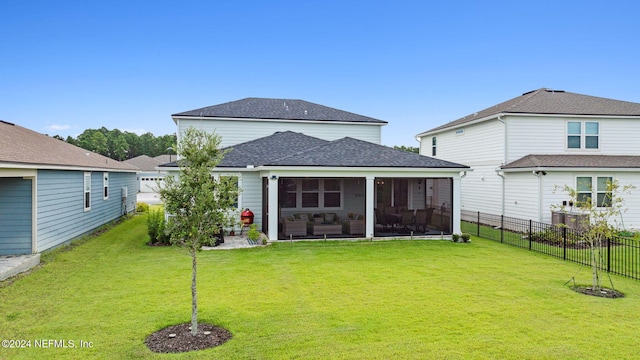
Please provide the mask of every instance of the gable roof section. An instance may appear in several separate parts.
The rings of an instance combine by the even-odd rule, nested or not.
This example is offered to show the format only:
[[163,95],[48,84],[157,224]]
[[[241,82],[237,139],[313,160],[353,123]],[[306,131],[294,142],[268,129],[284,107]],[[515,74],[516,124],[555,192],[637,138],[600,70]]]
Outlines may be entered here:
[[349,122],[379,124],[380,126],[388,123],[385,121],[381,120],[301,100],[287,99],[257,98],[247,98],[239,100],[179,113],[173,114],[172,117],[202,117],[248,119],[278,119],[287,120],[310,121]]
[[[408,168],[452,168],[469,169],[467,166],[433,158],[347,137],[332,141],[325,140],[290,131],[286,131],[233,146],[229,150],[218,167],[237,168],[245,168],[250,165],[256,166],[343,167],[385,167]],[[175,162],[161,166],[178,166]]]
[[147,155],[141,155],[134,158],[125,160],[124,163],[126,163],[137,167],[141,170],[146,171],[155,171],[155,168],[161,164],[162,164],[162,161],[155,159],[157,158],[152,158]]
[[640,168],[640,156],[597,155],[528,155],[503,166],[501,168],[506,170],[513,169],[550,168]]
[[408,168],[467,168],[466,166],[388,147],[356,139],[345,137],[311,149],[279,159],[265,165],[282,166],[310,166],[333,167],[385,167]]
[[88,169],[97,169],[127,171],[138,171],[137,167],[108,158],[62,141],[5,121],[0,121],[0,167],[21,166],[31,168],[39,168],[66,167]]
[[573,93],[564,91],[543,88],[525,93],[518,97],[509,100],[419,134],[418,136],[436,131],[459,126],[474,121],[500,114],[527,114],[572,115],[629,116],[640,116],[640,103],[629,102]]

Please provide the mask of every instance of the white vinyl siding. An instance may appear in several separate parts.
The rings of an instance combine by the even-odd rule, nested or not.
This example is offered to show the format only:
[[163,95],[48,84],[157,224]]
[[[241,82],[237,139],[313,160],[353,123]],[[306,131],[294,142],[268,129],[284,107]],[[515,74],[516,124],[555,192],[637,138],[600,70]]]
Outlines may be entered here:
[[246,120],[242,119],[222,120],[217,119],[206,120],[178,119],[178,133],[181,134],[187,127],[193,127],[221,135],[221,147],[226,147],[271,135],[276,132],[293,131],[330,141],[346,137],[350,137],[378,144],[381,143],[381,124],[359,123],[306,122],[302,121],[280,121],[274,120],[270,121]]

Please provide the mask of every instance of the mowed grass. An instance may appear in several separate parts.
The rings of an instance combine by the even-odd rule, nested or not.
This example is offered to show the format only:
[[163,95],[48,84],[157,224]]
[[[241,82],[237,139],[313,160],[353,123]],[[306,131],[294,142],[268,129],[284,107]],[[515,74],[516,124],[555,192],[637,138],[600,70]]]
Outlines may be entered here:
[[[589,283],[589,270],[576,265],[476,237],[469,244],[435,241],[318,242],[279,243],[262,248],[200,252],[198,258],[200,321],[220,325],[233,332],[233,339],[218,348],[183,354],[154,354],[144,346],[144,337],[161,328],[190,320],[190,257],[184,249],[147,246],[145,216],[138,216],[71,250],[47,255],[47,264],[0,287],[0,339],[31,340],[31,348],[15,349],[0,348],[1,359],[97,358],[102,359],[157,358],[186,359],[509,359],[637,359],[640,342],[640,282],[614,276],[614,285],[627,296],[621,299],[603,299],[577,294],[564,285],[574,274],[583,283]],[[75,348],[35,347],[35,340],[73,340]],[[80,340],[92,343],[92,347],[80,348]]]

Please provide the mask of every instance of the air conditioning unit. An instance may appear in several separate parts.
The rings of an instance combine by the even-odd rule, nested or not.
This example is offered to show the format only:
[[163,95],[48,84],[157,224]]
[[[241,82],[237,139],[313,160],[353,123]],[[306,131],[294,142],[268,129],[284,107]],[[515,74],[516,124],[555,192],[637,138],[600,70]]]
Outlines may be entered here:
[[552,224],[555,225],[565,224],[565,213],[563,212],[556,211],[552,211]]

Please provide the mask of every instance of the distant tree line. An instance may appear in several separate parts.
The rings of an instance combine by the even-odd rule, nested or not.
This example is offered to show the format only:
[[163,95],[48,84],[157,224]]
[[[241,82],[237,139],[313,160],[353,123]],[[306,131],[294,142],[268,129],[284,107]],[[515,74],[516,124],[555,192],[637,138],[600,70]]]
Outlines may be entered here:
[[142,155],[146,155],[153,157],[164,154],[175,154],[175,150],[177,141],[175,134],[158,136],[158,138],[149,132],[141,135],[116,129],[110,130],[103,127],[99,129],[87,129],[76,138],[69,136],[65,139],[58,135],[52,137],[80,147],[120,161],[130,159]]
[[419,153],[419,149],[418,147],[414,147],[402,145],[401,146],[395,145],[394,148],[400,150],[415,153]]

